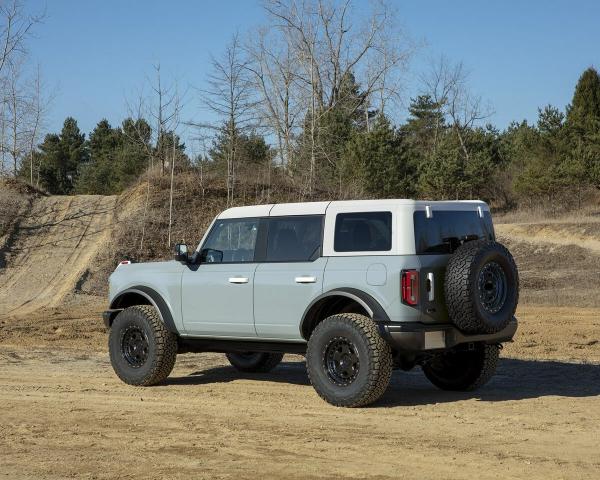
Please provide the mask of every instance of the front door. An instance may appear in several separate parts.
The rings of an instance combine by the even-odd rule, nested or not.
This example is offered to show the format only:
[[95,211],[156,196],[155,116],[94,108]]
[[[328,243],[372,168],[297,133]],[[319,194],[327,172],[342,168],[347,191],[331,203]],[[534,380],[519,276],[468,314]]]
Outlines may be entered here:
[[182,315],[186,333],[190,335],[209,336],[256,337],[253,314],[253,297],[254,275],[257,265],[254,261],[255,247],[259,221],[253,218],[217,220],[201,248],[198,262],[185,270],[182,279]]
[[256,269],[254,281],[254,311],[256,331],[260,337],[288,340],[297,340],[302,339],[299,326],[304,312],[311,301],[322,293],[323,275],[327,261],[321,254],[323,216],[305,216],[273,217],[268,219],[268,229],[265,261],[260,263]]

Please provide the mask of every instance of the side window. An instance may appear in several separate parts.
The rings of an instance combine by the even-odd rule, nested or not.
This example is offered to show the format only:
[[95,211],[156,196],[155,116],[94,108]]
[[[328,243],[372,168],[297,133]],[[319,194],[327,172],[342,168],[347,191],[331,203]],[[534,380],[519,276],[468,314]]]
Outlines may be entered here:
[[258,219],[252,218],[244,218],[246,219],[217,220],[202,248],[200,257],[202,263],[231,263],[254,262],[254,252],[258,229]]
[[358,212],[356,213],[341,213],[336,215],[334,245],[334,251],[339,252],[391,251],[392,239],[392,216],[391,212]]
[[268,223],[268,229],[266,261],[279,262],[288,262],[311,261],[315,259],[320,255],[322,239],[322,216],[296,216],[292,217],[270,217]]

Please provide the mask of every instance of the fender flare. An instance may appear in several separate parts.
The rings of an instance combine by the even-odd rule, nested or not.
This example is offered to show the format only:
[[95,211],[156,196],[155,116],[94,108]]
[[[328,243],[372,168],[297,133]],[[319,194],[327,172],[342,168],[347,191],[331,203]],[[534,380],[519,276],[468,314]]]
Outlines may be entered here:
[[387,323],[391,321],[385,310],[375,298],[369,294],[361,290],[353,288],[339,288],[325,292],[314,299],[304,311],[300,325],[300,330],[302,337],[304,331],[305,323],[311,320],[311,317],[320,302],[328,298],[335,297],[344,297],[349,298],[361,305],[375,323]]
[[167,304],[159,293],[149,287],[143,286],[134,286],[118,293],[111,302],[110,307],[112,309],[119,309],[118,302],[121,299],[127,294],[132,293],[140,295],[147,299],[150,304],[156,308],[163,323],[170,332],[177,334],[179,333],[177,329],[171,312]]

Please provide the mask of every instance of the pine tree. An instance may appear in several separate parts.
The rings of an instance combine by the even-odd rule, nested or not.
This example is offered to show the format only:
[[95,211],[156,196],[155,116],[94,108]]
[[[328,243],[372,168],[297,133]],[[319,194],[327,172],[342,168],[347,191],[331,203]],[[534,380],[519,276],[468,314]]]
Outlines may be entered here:
[[113,129],[107,120],[103,119],[96,126],[90,135],[88,143],[89,151],[89,159],[84,163],[80,164],[78,180],[76,186],[77,193],[110,194],[115,193],[118,189],[119,176],[118,153],[122,144],[122,134],[119,128]]
[[600,188],[600,76],[594,68],[588,68],[581,76],[577,84],[571,104],[567,109],[566,124],[570,146],[572,151],[570,165],[566,165],[566,169],[580,185],[584,182],[594,185],[596,188]]
[[597,133],[600,128],[600,76],[594,68],[588,68],[581,76],[576,86],[573,98],[571,104],[567,109],[566,124],[573,129],[581,135],[587,135]]
[[58,194],[67,194],[72,192],[77,179],[79,165],[87,161],[88,153],[84,134],[80,132],[79,128],[75,119],[69,117],[65,120],[60,135],[48,134],[40,147],[42,155],[40,162],[40,184],[51,193]]
[[410,116],[404,128],[416,153],[423,158],[435,153],[435,149],[443,134],[446,127],[444,116],[442,110],[442,105],[433,101],[429,95],[421,95],[416,98],[411,100],[409,111]]
[[352,139],[346,146],[346,157],[350,163],[357,166],[353,173],[364,184],[364,188],[369,195],[379,198],[408,197],[414,195],[416,184],[416,169],[408,154],[404,139],[385,116],[380,114],[376,119],[370,131],[356,132]]

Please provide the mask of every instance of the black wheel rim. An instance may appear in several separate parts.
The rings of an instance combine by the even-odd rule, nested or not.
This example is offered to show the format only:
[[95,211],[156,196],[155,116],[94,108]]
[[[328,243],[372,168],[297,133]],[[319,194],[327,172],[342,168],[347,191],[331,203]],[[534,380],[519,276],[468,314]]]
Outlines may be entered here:
[[121,348],[122,354],[125,360],[134,368],[139,368],[144,365],[148,357],[149,346],[147,336],[141,328],[137,326],[130,326],[122,333]]
[[495,262],[490,262],[481,269],[478,280],[478,288],[480,300],[482,305],[485,310],[492,314],[496,313],[504,306],[507,295],[507,282],[505,273],[501,266]]
[[337,385],[346,386],[352,383],[358,375],[360,365],[358,352],[354,344],[346,338],[342,337],[336,337],[331,340],[324,349],[324,366],[331,381]]

